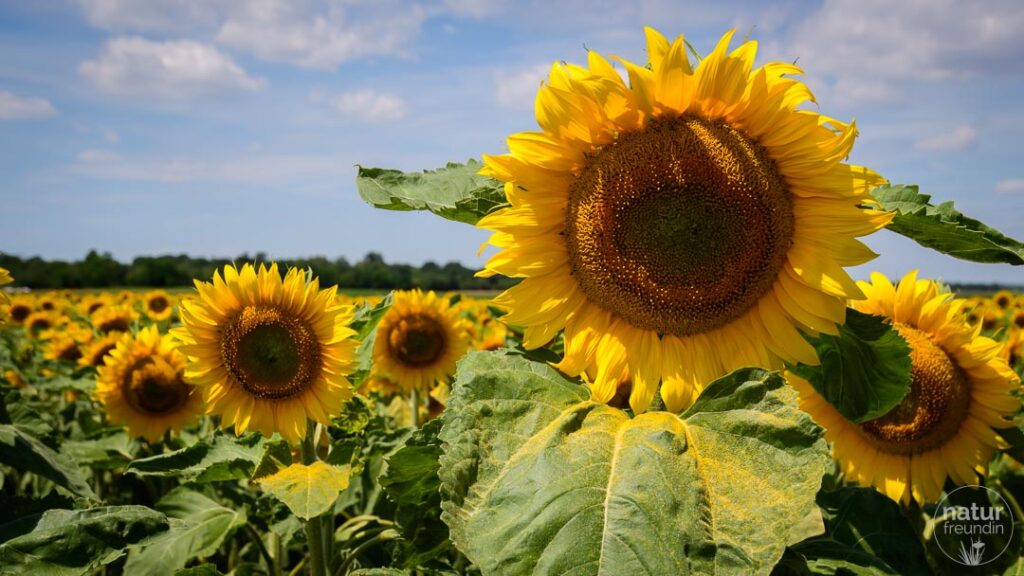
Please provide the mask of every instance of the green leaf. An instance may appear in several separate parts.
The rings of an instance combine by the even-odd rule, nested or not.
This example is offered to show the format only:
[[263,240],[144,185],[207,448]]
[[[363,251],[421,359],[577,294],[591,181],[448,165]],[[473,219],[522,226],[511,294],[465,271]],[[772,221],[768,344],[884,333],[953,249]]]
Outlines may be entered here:
[[55,483],[76,495],[89,498],[96,498],[91,488],[76,467],[62,456],[37,439],[11,424],[0,424],[0,463],[6,464],[18,470],[32,472]]
[[930,203],[931,196],[919,193],[916,185],[879,186],[871,194],[879,201],[884,209],[898,212],[888,228],[926,247],[963,260],[986,263],[1006,263],[1016,265],[1024,264],[1024,244],[1007,236],[977,220],[967,217],[955,209],[952,202],[945,202],[936,206]]
[[389,499],[397,505],[396,518],[404,538],[396,544],[403,567],[408,568],[419,566],[445,552],[450,544],[447,527],[440,519],[441,511],[440,480],[438,476],[439,460],[442,453],[441,444],[437,436],[441,428],[441,419],[433,419],[410,435],[403,446],[387,459],[387,469],[379,480]]
[[80,466],[95,469],[103,469],[120,468],[128,464],[133,459],[133,450],[136,444],[132,438],[122,429],[108,429],[103,431],[104,435],[85,440],[65,441],[61,446],[60,452]]
[[292,464],[292,448],[289,442],[282,439],[265,442],[264,448],[264,452],[257,465],[252,475],[251,479],[255,480],[273,474],[286,467]]
[[258,434],[252,434],[241,438],[219,431],[210,439],[204,439],[191,446],[172,452],[133,461],[127,466],[127,472],[140,476],[179,477],[185,482],[213,482],[249,478],[263,455],[263,446],[267,440]]
[[[772,576],[803,576],[807,575],[822,576],[893,576],[901,574],[881,560],[857,548],[826,539],[827,540],[813,540],[799,546],[799,552],[794,549],[787,550],[783,559],[772,572]],[[930,574],[930,572],[907,572],[906,576],[921,574]]]
[[39,439],[47,440],[54,432],[52,426],[43,419],[40,414],[31,408],[25,398],[18,391],[10,391],[0,399],[0,424],[12,424],[26,433]]
[[174,572],[174,576],[222,576],[222,574],[217,568],[215,564],[205,563],[193,567],[177,570]]
[[280,500],[300,519],[307,520],[324,513],[334,504],[340,494],[349,484],[350,470],[317,461],[310,465],[296,463],[272,475],[258,480],[263,489]]
[[125,574],[162,576],[171,570],[182,568],[193,558],[210,556],[217,552],[226,537],[245,524],[247,519],[244,509],[233,510],[222,506],[200,493],[180,486],[166,495],[157,503],[156,508],[170,518],[170,529],[154,539],[142,549],[131,553],[125,567]]
[[819,428],[795,406],[797,396],[778,374],[756,369],[742,369],[709,385],[693,407],[682,415],[656,411],[631,418],[626,412],[591,401],[588,389],[565,378],[546,365],[495,352],[470,354],[461,361],[441,434],[444,452],[440,460],[443,519],[450,526],[452,542],[487,574],[618,574],[653,575],[691,573],[742,574],[767,572],[781,557],[786,546],[822,532],[822,520],[814,501],[829,456]]
[[473,224],[492,210],[507,204],[503,182],[476,173],[484,166],[478,161],[471,159],[466,164],[448,163],[444,168],[420,173],[405,173],[397,170],[359,167],[356,182],[358,191],[362,199],[374,207],[391,210],[428,210],[447,219]]
[[393,300],[393,292],[387,295],[381,302],[374,306],[364,304],[357,310],[350,327],[358,332],[357,338],[360,343],[356,352],[355,369],[351,378],[352,383],[357,386],[368,377],[372,366],[372,352],[375,344],[376,328],[379,322],[391,307]]
[[0,566],[5,574],[19,574],[47,576],[65,576],[85,574],[120,557],[129,546],[143,544],[167,530],[170,526],[164,514],[142,506],[110,506],[77,511],[65,510],[50,510],[40,515],[16,520],[0,527]]
[[910,346],[883,317],[866,314],[847,308],[845,324],[838,327],[839,336],[821,334],[817,337],[804,336],[815,348],[821,362],[820,366],[789,366],[792,372],[808,381],[817,392],[850,421],[861,423],[884,415],[897,405],[910,390],[911,378]]

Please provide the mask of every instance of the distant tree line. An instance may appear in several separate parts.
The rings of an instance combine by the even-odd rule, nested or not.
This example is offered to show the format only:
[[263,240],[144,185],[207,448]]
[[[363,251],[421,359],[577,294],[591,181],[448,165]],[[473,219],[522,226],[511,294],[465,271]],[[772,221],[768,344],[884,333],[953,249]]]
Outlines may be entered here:
[[[210,280],[214,271],[229,263],[270,262],[266,254],[242,255],[233,260],[197,258],[184,255],[145,256],[136,258],[127,264],[115,260],[110,254],[90,251],[83,260],[71,262],[34,257],[25,259],[0,252],[0,266],[10,271],[15,280],[14,285],[38,289],[123,287],[168,287],[191,286],[194,278]],[[475,270],[453,261],[442,265],[429,261],[421,266],[387,263],[380,254],[370,252],[360,262],[350,263],[343,257],[332,260],[322,257],[291,260],[276,260],[280,265],[312,269],[319,277],[322,286],[337,285],[343,288],[368,289],[408,289],[417,287],[428,290],[497,290],[509,287],[514,283],[505,277],[474,278]]]

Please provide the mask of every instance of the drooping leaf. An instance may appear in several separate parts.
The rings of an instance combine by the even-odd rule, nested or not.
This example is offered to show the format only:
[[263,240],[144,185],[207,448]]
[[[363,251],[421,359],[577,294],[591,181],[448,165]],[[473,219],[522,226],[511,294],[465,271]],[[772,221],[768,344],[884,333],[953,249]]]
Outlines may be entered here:
[[504,183],[476,173],[483,167],[479,161],[471,159],[466,164],[448,163],[445,167],[432,171],[405,173],[398,170],[359,167],[356,182],[358,191],[363,200],[375,207],[390,210],[428,210],[447,219],[472,224],[494,209],[505,204]]
[[591,401],[587,388],[565,379],[549,366],[498,352],[472,353],[461,361],[440,437],[444,451],[440,465],[443,518],[450,527],[452,542],[486,574],[620,574],[653,575],[685,573],[747,574],[765,572],[779,560],[785,547],[822,532],[822,520],[814,501],[829,456],[819,428],[795,406],[795,392],[775,373],[746,368],[710,384],[692,408],[681,415],[664,412],[646,413],[633,418],[621,410]]
[[288,442],[282,439],[269,441],[264,444],[264,451],[252,475],[252,479],[255,480],[275,473],[292,464],[292,447]]
[[142,544],[161,534],[169,528],[168,520],[163,514],[143,506],[110,506],[77,511],[67,510],[50,510],[40,515],[16,520],[0,527],[0,565],[5,573],[47,576],[68,576],[85,574],[120,557],[130,546]]
[[102,469],[119,468],[128,464],[132,460],[135,441],[122,429],[114,430],[108,429],[91,438],[84,440],[69,440],[62,443],[60,453],[80,466],[95,469]]
[[376,328],[379,322],[390,308],[393,301],[393,293],[389,293],[383,300],[374,306],[370,306],[365,304],[358,309],[350,326],[358,332],[358,339],[360,343],[356,353],[355,369],[351,378],[352,383],[357,386],[368,377],[372,364],[372,352],[375,344]]
[[200,482],[213,482],[246,478],[250,477],[263,454],[263,446],[267,439],[255,433],[238,439],[229,433],[218,432],[210,439],[204,439],[191,446],[172,452],[133,461],[127,467],[126,471],[139,476],[180,477],[183,481]]
[[95,494],[78,469],[72,463],[34,437],[12,424],[0,424],[0,462],[21,471],[28,471],[47,479],[79,496],[91,498],[95,498]]
[[920,193],[916,185],[879,186],[871,194],[879,201],[884,209],[898,212],[888,228],[924,246],[963,260],[986,263],[1006,263],[1016,265],[1024,265],[1024,244],[1003,234],[979,221],[966,216],[955,209],[952,202],[945,202],[936,206],[930,203],[931,196]]
[[199,492],[184,487],[180,487],[165,495],[156,505],[157,510],[166,514],[170,522],[170,529],[154,538],[144,547],[131,553],[125,566],[125,574],[162,576],[172,570],[183,568],[190,559],[210,556],[217,552],[226,537],[245,524],[247,519],[244,509],[233,510],[222,506]]
[[819,394],[849,420],[858,423],[880,417],[896,406],[910,390],[911,378],[910,346],[884,318],[847,309],[846,324],[839,326],[839,336],[821,334],[816,337],[804,336],[815,348],[821,362],[820,366],[799,365],[790,367],[791,371],[808,381]]
[[418,566],[440,555],[449,547],[448,528],[440,519],[441,509],[440,480],[438,476],[439,460],[442,453],[441,444],[437,436],[441,428],[441,419],[433,419],[412,434],[401,448],[387,459],[387,469],[379,480],[388,497],[397,507],[396,516],[403,538],[397,545],[403,567],[410,568]]
[[324,513],[333,505],[342,490],[348,486],[350,471],[318,460],[310,465],[296,463],[258,481],[263,489],[280,500],[300,519],[307,520]]

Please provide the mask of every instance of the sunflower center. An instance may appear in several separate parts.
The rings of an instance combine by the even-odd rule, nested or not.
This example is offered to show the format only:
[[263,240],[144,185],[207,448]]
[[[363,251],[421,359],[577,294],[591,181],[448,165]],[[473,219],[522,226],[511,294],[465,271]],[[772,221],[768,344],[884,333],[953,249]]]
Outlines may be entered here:
[[178,371],[164,360],[158,357],[149,357],[141,360],[132,367],[124,381],[122,391],[127,402],[139,411],[152,414],[163,414],[175,411],[188,400],[189,390]]
[[571,267],[587,298],[636,326],[682,336],[711,331],[740,317],[771,289],[793,240],[794,219],[791,195],[764,149],[727,124],[686,117],[651,122],[645,129],[623,135],[591,157],[571,187],[565,234]]
[[115,316],[101,322],[97,327],[102,332],[106,334],[117,331],[118,332],[125,332],[129,331],[130,325],[130,319],[124,316]]
[[169,307],[169,303],[166,298],[161,296],[157,296],[149,300],[149,308],[152,312],[157,313],[161,313]]
[[923,452],[942,445],[958,431],[966,415],[970,401],[970,383],[965,373],[929,335],[916,329],[897,322],[893,327],[906,339],[911,348],[912,380],[910,390],[900,403],[883,417],[860,424],[868,439],[880,450],[889,453],[906,454]]
[[388,335],[388,341],[391,349],[399,361],[406,365],[419,366],[431,364],[443,356],[446,346],[445,330],[438,320],[428,315],[412,315],[402,319],[394,325]]
[[15,322],[20,323],[26,319],[31,313],[31,309],[28,305],[16,304],[11,306],[10,311],[10,316]]
[[225,330],[221,342],[221,351],[229,372],[244,389],[257,398],[278,400],[292,397],[308,389],[320,374],[320,349],[319,342],[312,328],[299,319],[290,316],[273,307],[246,306]]

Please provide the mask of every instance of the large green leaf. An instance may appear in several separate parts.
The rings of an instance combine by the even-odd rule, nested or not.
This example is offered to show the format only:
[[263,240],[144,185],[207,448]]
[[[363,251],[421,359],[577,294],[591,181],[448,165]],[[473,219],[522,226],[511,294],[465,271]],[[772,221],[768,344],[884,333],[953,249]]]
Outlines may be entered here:
[[307,520],[324,513],[334,504],[340,493],[349,485],[350,467],[341,468],[319,460],[309,465],[294,463],[276,473],[258,480],[261,487],[284,503],[300,519]]
[[226,537],[246,523],[247,519],[244,509],[233,510],[222,506],[199,492],[184,487],[180,487],[165,495],[155,507],[170,518],[170,529],[155,538],[143,548],[131,553],[125,567],[125,574],[162,576],[173,570],[183,568],[188,561],[194,558],[210,556],[218,550]]
[[412,568],[440,555],[449,547],[448,528],[440,519],[441,506],[440,481],[438,476],[439,460],[442,453],[440,441],[437,436],[441,428],[441,419],[435,419],[428,422],[409,437],[400,449],[388,457],[386,470],[379,480],[388,497],[397,507],[396,516],[403,538],[396,546],[404,568]]
[[884,209],[898,212],[888,228],[915,241],[924,246],[961,259],[977,262],[994,263],[1024,264],[1024,244],[1007,236],[977,220],[967,217],[955,209],[952,202],[945,202],[935,206],[930,203],[931,196],[919,193],[916,185],[879,186],[871,194],[879,201]]
[[78,511],[64,510],[49,510],[41,515],[25,518],[0,526],[0,566],[3,574],[18,574],[48,576],[65,576],[85,574],[94,568],[108,563],[120,557],[130,546],[142,544],[167,530],[170,524],[163,514],[142,506],[111,506]]
[[359,167],[356,182],[358,191],[363,200],[377,208],[393,210],[428,210],[450,220],[473,224],[489,212],[506,203],[503,182],[477,174],[483,164],[471,159],[465,164],[449,163],[439,170],[410,173],[389,169]]
[[219,431],[210,439],[204,439],[191,446],[172,452],[133,461],[127,466],[127,471],[138,476],[179,477],[184,481],[209,482],[249,478],[263,455],[265,440],[260,434],[253,434],[240,438]]
[[0,463],[8,465],[18,470],[32,472],[55,483],[76,495],[95,499],[93,491],[76,467],[59,454],[34,437],[12,424],[0,424]]
[[95,469],[121,468],[131,461],[136,443],[123,429],[106,429],[86,440],[65,441],[61,446],[60,452],[80,466]]
[[819,394],[849,420],[860,423],[882,416],[896,406],[910,390],[911,370],[910,347],[884,318],[865,314],[848,308],[845,324],[838,327],[839,336],[821,334],[816,337],[804,336],[814,346],[821,362],[820,366],[792,365],[790,370],[810,383]]
[[822,520],[814,501],[829,456],[819,428],[795,406],[795,393],[778,374],[746,368],[710,384],[694,405],[682,415],[659,411],[632,417],[620,410],[591,401],[588,389],[561,376],[549,366],[499,352],[470,354],[461,361],[440,437],[444,448],[440,470],[443,516],[455,545],[487,574],[658,575],[692,573],[764,573],[779,560],[786,546],[822,532]]
[[357,331],[357,338],[360,343],[356,353],[355,369],[351,378],[352,383],[357,386],[369,375],[372,365],[372,352],[375,344],[376,328],[379,322],[391,307],[393,300],[393,293],[389,293],[382,301],[373,306],[364,304],[357,309],[350,327]]

